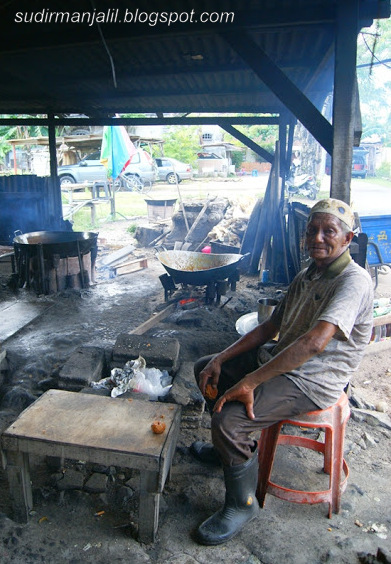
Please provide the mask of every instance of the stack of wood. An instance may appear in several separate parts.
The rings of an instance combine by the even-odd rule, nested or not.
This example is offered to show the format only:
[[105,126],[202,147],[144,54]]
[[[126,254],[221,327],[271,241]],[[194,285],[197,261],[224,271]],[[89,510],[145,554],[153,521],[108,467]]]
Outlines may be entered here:
[[284,197],[279,167],[279,146],[277,142],[274,162],[270,174],[264,198],[257,201],[252,212],[246,232],[242,242],[241,250],[242,254],[250,252],[251,256],[250,263],[250,272],[254,273],[268,271],[268,281],[278,283],[289,283],[290,279],[289,256],[287,246],[287,236],[286,219],[284,207]]

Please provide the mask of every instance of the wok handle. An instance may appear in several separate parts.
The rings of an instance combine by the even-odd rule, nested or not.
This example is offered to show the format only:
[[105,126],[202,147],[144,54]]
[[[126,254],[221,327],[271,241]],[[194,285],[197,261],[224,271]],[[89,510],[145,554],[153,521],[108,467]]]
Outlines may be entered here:
[[251,256],[251,252],[248,252],[241,257],[236,264],[237,268],[238,267],[245,265],[243,271],[245,270],[246,266],[248,267],[250,263]]
[[239,259],[238,264],[242,262],[251,257],[251,253],[249,252],[245,254]]

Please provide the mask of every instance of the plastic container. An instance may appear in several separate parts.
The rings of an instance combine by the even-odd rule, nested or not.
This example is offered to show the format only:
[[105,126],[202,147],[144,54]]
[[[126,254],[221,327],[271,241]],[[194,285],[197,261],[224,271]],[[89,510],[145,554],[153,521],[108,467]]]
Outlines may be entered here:
[[240,252],[240,247],[234,246],[229,245],[219,241],[211,241],[210,243],[212,251],[212,253],[217,254],[226,254],[224,253],[233,254],[239,254]]
[[172,217],[177,199],[152,200],[146,199],[147,207],[148,220],[153,221],[168,219]]

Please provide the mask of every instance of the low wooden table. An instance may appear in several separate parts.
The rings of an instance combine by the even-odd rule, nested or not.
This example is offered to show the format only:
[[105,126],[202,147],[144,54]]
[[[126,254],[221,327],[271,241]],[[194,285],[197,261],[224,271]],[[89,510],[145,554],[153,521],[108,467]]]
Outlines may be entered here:
[[[52,456],[140,470],[139,540],[147,544],[154,541],[158,526],[160,496],[170,469],[180,427],[180,406],[173,404],[105,397],[90,394],[53,390],[49,390],[21,414],[18,419],[2,434],[2,446],[5,456],[7,472],[15,519],[20,522],[27,522],[32,505],[32,496],[29,467],[29,455]],[[156,418],[166,423],[166,431],[158,436],[151,431],[151,424]]]

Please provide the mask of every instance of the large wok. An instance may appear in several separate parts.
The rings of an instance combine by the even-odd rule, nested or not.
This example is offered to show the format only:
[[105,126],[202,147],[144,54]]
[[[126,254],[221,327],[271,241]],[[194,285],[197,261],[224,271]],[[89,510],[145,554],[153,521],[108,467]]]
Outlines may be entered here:
[[63,258],[87,254],[92,248],[96,247],[98,234],[93,232],[37,231],[39,232],[30,232],[16,236],[13,241],[15,250],[22,251],[31,256],[41,247],[45,258],[49,258],[56,254]]
[[176,283],[182,283],[192,285],[205,285],[214,280],[223,280],[230,277],[244,260],[248,255],[230,254],[206,254],[199,252],[171,250],[173,251],[164,251],[158,254],[157,257],[166,270],[172,277]]

